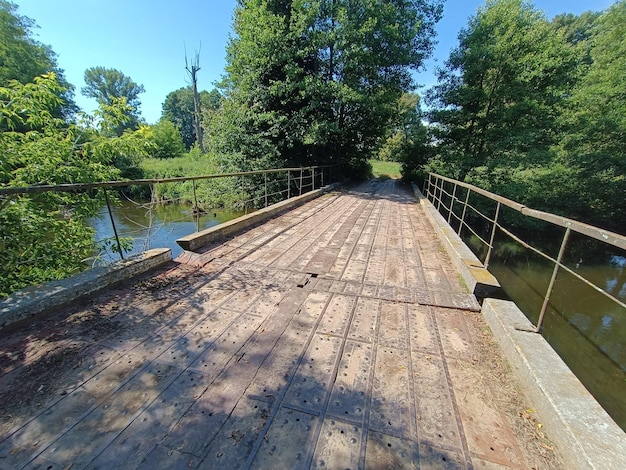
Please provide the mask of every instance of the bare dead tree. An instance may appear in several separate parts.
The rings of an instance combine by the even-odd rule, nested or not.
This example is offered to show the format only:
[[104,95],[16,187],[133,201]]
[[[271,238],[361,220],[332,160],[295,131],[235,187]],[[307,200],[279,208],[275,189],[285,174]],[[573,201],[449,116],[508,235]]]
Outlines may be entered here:
[[190,80],[191,80],[194,102],[194,126],[196,141],[201,151],[204,152],[203,139],[203,133],[201,125],[201,113],[200,100],[197,85],[197,72],[201,69],[199,65],[199,51],[195,52],[195,57],[192,62],[188,60],[185,47],[185,67]]

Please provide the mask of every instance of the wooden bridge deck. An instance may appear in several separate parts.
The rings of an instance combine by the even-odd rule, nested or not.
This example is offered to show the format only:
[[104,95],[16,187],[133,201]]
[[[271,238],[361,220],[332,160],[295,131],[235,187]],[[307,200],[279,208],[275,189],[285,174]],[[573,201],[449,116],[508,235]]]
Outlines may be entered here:
[[172,468],[530,468],[526,451],[515,436],[514,420],[497,406],[499,392],[487,378],[491,368],[479,344],[484,332],[475,298],[465,291],[415,199],[396,182],[371,182],[348,192],[329,194],[199,254],[187,253],[165,268],[48,317],[0,339],[0,467],[53,469]]

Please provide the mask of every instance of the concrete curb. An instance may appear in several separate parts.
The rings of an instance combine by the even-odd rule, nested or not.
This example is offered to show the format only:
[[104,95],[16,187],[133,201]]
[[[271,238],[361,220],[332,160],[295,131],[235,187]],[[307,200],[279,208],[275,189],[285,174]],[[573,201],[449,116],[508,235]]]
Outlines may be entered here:
[[58,307],[95,292],[118,282],[129,278],[165,263],[172,259],[171,249],[167,248],[158,248],[147,251],[124,260],[120,260],[104,267],[93,268],[62,280],[49,282],[29,287],[15,292],[0,302],[0,332],[11,325],[34,317],[45,311]]
[[620,470],[626,469],[626,433],[619,427],[586,389],[542,336],[538,334],[520,330],[534,328],[531,323],[513,302],[494,299],[485,299],[482,310],[483,315],[500,345],[508,361],[521,382],[525,394],[549,429],[551,439],[557,444],[570,468],[607,470],[611,469]]
[[469,290],[480,298],[492,296],[500,290],[500,285],[496,278],[488,271],[480,261],[448,224],[438,211],[432,204],[421,192],[415,184],[412,184],[414,194],[423,208],[432,225],[438,234],[450,258],[460,272]]
[[317,190],[312,191],[300,196],[294,197],[259,210],[252,213],[196,233],[180,238],[176,241],[185,251],[194,251],[214,241],[216,241],[241,231],[288,210],[305,203],[339,187],[341,183],[333,183]]

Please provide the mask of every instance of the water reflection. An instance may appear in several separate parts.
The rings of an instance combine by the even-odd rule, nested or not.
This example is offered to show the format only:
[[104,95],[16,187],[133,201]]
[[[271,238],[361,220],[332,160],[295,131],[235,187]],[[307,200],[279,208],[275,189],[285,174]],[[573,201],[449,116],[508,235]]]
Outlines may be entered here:
[[[183,250],[176,244],[176,239],[187,235],[228,221],[243,215],[242,211],[218,209],[212,209],[202,214],[194,214],[191,205],[183,204],[139,204],[132,201],[122,200],[113,209],[113,216],[119,236],[123,238],[128,238],[133,248],[123,254],[128,255],[139,253],[148,249],[165,247],[171,248],[174,258]],[[99,216],[90,220],[90,224],[96,231],[95,242],[103,248],[97,257],[97,263],[107,263],[120,258],[109,246],[103,246],[102,241],[107,240],[111,241],[114,237],[114,233],[106,207],[103,208]],[[111,245],[110,242],[103,245]]]
[[[559,270],[546,315],[542,334],[587,388],[622,428],[626,428],[626,309],[564,270]],[[533,323],[537,322],[553,269],[553,264],[508,238],[497,237],[490,261],[489,269],[498,279],[508,297],[512,299]],[[626,303],[626,257],[619,250],[594,241],[575,239],[567,249],[563,264],[621,301]],[[531,244],[551,254],[557,252],[561,237],[557,234],[550,239],[541,239],[537,236]],[[465,240],[483,261],[487,251],[475,237],[467,236]]]

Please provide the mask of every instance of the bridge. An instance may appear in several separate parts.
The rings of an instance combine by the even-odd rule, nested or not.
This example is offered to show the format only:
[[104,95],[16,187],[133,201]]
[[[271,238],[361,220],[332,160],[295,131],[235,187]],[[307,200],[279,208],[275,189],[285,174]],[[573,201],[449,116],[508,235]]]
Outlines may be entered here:
[[423,208],[409,189],[392,180],[370,182],[348,190],[330,192],[226,239],[181,256],[144,274],[2,333],[0,352],[0,467],[5,468],[428,468],[566,468],[560,451],[544,437],[541,424],[534,419],[532,405],[525,402],[479,311],[481,306],[446,252]]

